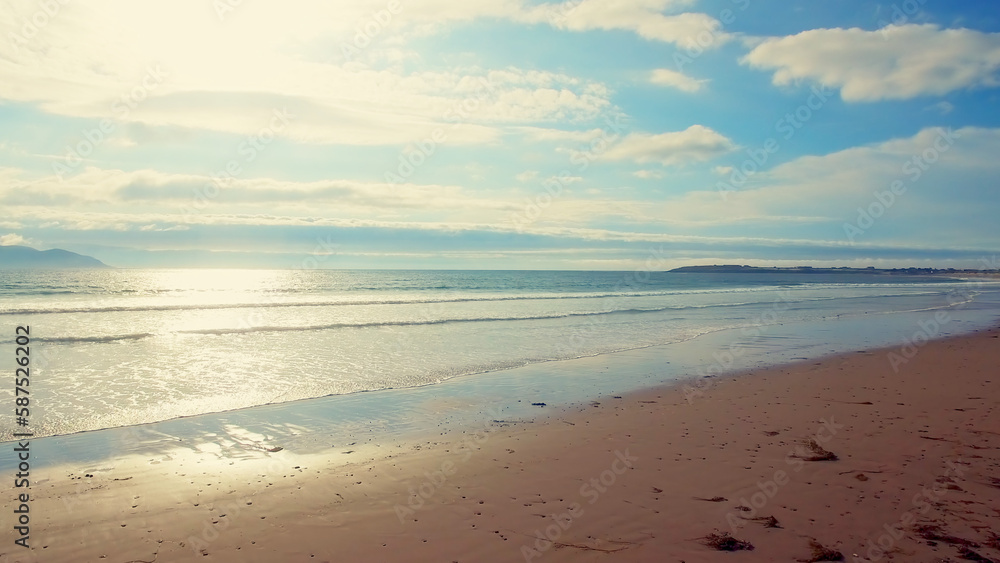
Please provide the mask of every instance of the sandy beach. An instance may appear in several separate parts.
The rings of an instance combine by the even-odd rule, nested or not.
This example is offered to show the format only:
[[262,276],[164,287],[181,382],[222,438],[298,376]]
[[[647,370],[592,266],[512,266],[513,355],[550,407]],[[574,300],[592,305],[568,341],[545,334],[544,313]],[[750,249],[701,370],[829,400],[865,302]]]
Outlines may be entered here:
[[[1000,423],[995,379],[1000,358],[999,330],[931,342],[917,348],[867,351],[597,400],[553,416],[551,407],[538,407],[542,417],[534,422],[493,420],[484,426],[384,448],[337,447],[322,455],[299,456],[284,450],[233,459],[204,448],[203,454],[143,456],[91,466],[45,468],[32,477],[30,552],[8,541],[0,550],[3,562],[345,561],[544,562],[577,561],[827,561],[886,561],[1000,561]],[[725,554],[706,544],[713,533],[721,547],[747,548]],[[14,505],[5,498],[4,523],[9,532]],[[891,369],[890,353],[906,359]]]

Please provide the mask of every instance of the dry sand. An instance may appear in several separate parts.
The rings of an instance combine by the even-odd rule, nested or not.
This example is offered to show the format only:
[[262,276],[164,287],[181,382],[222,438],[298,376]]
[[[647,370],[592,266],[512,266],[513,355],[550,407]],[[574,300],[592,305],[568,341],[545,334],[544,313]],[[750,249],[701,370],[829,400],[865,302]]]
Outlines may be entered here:
[[[242,461],[210,455],[143,458],[94,468],[72,467],[45,470],[42,482],[33,483],[31,554],[6,540],[0,561],[85,562],[407,562],[724,561],[817,561],[812,542],[842,553],[846,561],[961,561],[963,547],[987,559],[1000,560],[1000,494],[999,341],[995,331],[932,342],[894,374],[884,350],[851,354],[723,379],[703,379],[694,387],[667,387],[598,401],[534,423],[490,423],[482,429],[376,452],[333,448],[325,455],[297,456],[285,450]],[[755,549],[722,554],[700,540],[711,533],[730,533]],[[812,438],[837,460],[808,461],[817,453],[804,445]],[[4,527],[10,531],[11,504],[5,498]]]

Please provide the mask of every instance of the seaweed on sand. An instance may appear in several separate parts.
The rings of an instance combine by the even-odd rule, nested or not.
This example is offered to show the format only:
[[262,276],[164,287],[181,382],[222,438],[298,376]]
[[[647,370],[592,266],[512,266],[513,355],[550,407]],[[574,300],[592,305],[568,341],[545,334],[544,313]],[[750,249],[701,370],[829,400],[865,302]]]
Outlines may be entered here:
[[975,547],[979,547],[979,544],[975,542],[944,533],[939,525],[931,523],[932,524],[921,524],[915,527],[916,533],[925,539],[932,541],[936,541],[954,545],[962,546],[968,548]]
[[810,545],[812,552],[810,559],[802,559],[798,561],[806,563],[831,562],[834,561],[844,561],[844,556],[841,552],[827,548],[814,539],[810,539]]
[[763,516],[759,517],[750,518],[748,519],[760,523],[766,528],[781,528],[779,521],[773,516]]
[[754,546],[749,542],[737,539],[726,532],[720,533],[712,533],[702,538],[704,544],[719,551],[730,551],[753,550]]

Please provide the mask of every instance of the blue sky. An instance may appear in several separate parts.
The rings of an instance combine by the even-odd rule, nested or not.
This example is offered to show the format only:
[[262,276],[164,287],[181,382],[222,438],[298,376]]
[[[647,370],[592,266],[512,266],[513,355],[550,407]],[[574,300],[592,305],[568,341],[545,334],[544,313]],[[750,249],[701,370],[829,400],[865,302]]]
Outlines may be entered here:
[[153,6],[122,0],[78,2],[9,1],[0,18],[0,243],[80,251],[120,267],[175,266],[563,269],[633,269],[658,256],[657,268],[711,263],[975,267],[991,262],[1000,244],[1000,158],[1000,13],[994,2],[897,1],[615,0],[452,2],[446,0],[296,1],[277,4],[243,0],[185,0]]

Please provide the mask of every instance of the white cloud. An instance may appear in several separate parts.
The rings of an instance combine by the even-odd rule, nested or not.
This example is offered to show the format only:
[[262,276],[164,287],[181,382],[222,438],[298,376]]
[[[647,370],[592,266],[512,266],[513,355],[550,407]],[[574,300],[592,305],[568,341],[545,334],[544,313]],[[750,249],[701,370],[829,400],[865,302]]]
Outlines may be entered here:
[[936,111],[942,115],[947,115],[951,113],[955,108],[953,104],[947,101],[942,101],[931,105],[925,108],[925,110],[932,110]]
[[773,81],[776,85],[787,85],[802,80],[812,80],[829,87],[840,88],[842,99],[852,102],[873,101],[888,99],[909,99],[925,95],[943,95],[956,90],[975,87],[994,87],[998,85],[997,72],[1000,67],[1000,33],[985,33],[968,29],[944,29],[932,24],[891,26],[878,31],[867,31],[857,28],[816,29],[789,36],[764,40],[741,60],[755,68],[774,70]]
[[731,35],[723,32],[721,22],[703,13],[686,13],[664,14],[694,4],[688,0],[570,0],[562,3],[544,4],[523,10],[514,18],[529,22],[546,22],[554,27],[573,31],[604,30],[630,30],[645,39],[686,45],[697,40],[699,36],[704,39],[702,47],[709,48],[720,45],[731,39]]
[[[691,217],[701,217],[711,212],[729,219],[776,216],[826,217],[832,236],[844,236],[843,223],[857,219],[859,207],[866,208],[879,199],[892,203],[872,233],[866,233],[865,237],[894,236],[898,242],[969,247],[972,243],[991,244],[1000,205],[995,197],[995,179],[1000,173],[1000,130],[969,127],[952,131],[933,127],[924,129],[912,136],[847,149],[823,155],[801,157],[754,176],[753,182],[726,193],[725,203],[720,206],[720,193],[710,191],[688,193],[678,205],[683,206]],[[895,182],[901,193],[889,193]]]
[[649,170],[639,170],[632,173],[633,176],[643,179],[663,179],[663,174],[657,171]]
[[[520,23],[534,24],[545,23],[557,29],[580,32],[595,30],[622,30],[632,32],[647,40],[688,44],[700,36],[703,48],[717,47],[733,37],[722,30],[722,23],[707,14],[682,11],[695,4],[697,0],[572,0],[536,3],[523,0],[499,0],[492,2],[473,2],[457,3],[447,0],[407,0],[402,11],[393,21],[407,29],[401,35],[409,34],[423,36],[438,32],[443,27],[453,22],[465,22],[482,18],[505,19]],[[367,4],[371,10],[382,8],[383,0],[373,0]],[[352,31],[356,26],[355,22],[346,23],[347,17],[339,16]],[[362,20],[367,14],[355,7],[353,12],[359,12]],[[342,2],[328,10],[335,13]],[[705,43],[706,34],[710,41]]]
[[29,241],[20,235],[14,233],[10,233],[5,235],[0,236],[0,246],[27,246]]
[[[64,183],[53,177],[27,177],[28,173],[14,174],[11,169],[0,169],[7,181],[0,185],[0,206],[23,227],[62,230],[98,230],[164,232],[196,225],[237,225],[252,226],[299,225],[364,226],[424,225],[432,229],[464,228],[509,230],[516,225],[512,218],[524,217],[526,201],[521,193],[486,193],[451,185],[370,183],[337,179],[309,182],[284,181],[267,178],[240,178],[220,188],[212,185],[210,176],[142,170],[131,172],[90,167]],[[531,227],[539,229],[585,228],[610,218],[618,224],[661,224],[692,225],[720,222],[718,195],[708,203],[694,209],[669,201],[630,200],[624,187],[588,193],[607,197],[582,199],[558,198]],[[584,180],[579,176],[560,176],[562,184],[576,184]],[[786,219],[774,216],[772,222]],[[742,215],[732,220],[745,220]]]
[[578,131],[574,130],[566,130],[536,127],[514,127],[513,130],[524,135],[527,140],[533,142],[561,142],[566,141],[578,143],[586,143],[605,135],[605,131],[599,128]]
[[[946,239],[941,228],[961,237],[993,228],[984,221],[1000,212],[993,197],[996,176],[1000,174],[1000,129],[958,129],[953,148],[932,157],[936,161],[914,181],[919,166],[911,162],[931,149],[943,131],[932,127],[916,135],[818,156],[804,156],[755,175],[750,183],[739,186],[723,200],[714,188],[716,181],[727,181],[735,169],[717,166],[712,171],[721,175],[702,191],[651,200],[611,184],[593,199],[561,198],[551,204],[533,225],[539,228],[589,228],[603,224],[702,228],[717,225],[751,225],[763,229],[784,229],[787,237],[801,226],[830,224],[836,238],[840,223],[859,206],[871,203],[874,190],[886,191],[894,180],[904,180],[909,190],[891,211],[895,219],[909,217],[894,228],[920,227],[910,240]],[[9,222],[4,228],[17,232],[49,222],[54,229],[169,229],[179,224],[325,224],[324,220],[347,222],[376,221],[457,225],[511,225],[511,216],[523,214],[525,204],[521,192],[483,191],[456,185],[402,184],[335,179],[301,182],[264,178],[239,178],[219,190],[216,197],[195,196],[215,192],[207,175],[169,173],[151,170],[125,171],[88,167],[63,183],[51,176],[38,178],[17,169],[0,168],[0,203]],[[628,135],[612,158],[676,164],[706,159],[733,144],[710,129],[697,126],[677,133]],[[637,177],[655,178],[664,172],[655,169],[630,171]],[[529,173],[522,177],[536,181],[544,176]]]
[[683,131],[658,134],[638,133],[631,133],[600,157],[609,160],[628,160],[638,163],[658,162],[664,165],[681,165],[708,160],[736,149],[736,145],[728,138],[709,128],[701,125],[694,125]]
[[517,181],[522,183],[534,181],[539,176],[539,172],[536,170],[527,170],[516,175],[515,178]]
[[347,217],[361,217],[370,215],[433,212],[446,214],[464,212],[502,213],[514,210],[514,204],[508,201],[478,197],[457,186],[422,184],[395,184],[336,179],[307,182],[286,181],[267,178],[235,178],[220,186],[208,175],[166,173],[153,170],[125,171],[89,167],[64,182],[53,176],[31,179],[10,175],[0,187],[0,201],[12,216],[17,209],[19,220],[27,216],[38,217],[38,207],[85,207],[96,212],[125,213],[131,210],[139,214],[148,211],[175,214],[175,219],[201,213],[258,213],[262,205],[272,212],[299,215],[326,213]]
[[149,224],[140,226],[138,230],[142,232],[160,232],[179,231],[190,230],[190,227],[183,225],[176,225],[169,227],[163,227],[156,224]]
[[[846,246],[841,223],[855,218],[857,207],[871,204],[874,191],[885,192],[894,180],[904,180],[907,190],[861,244],[881,242],[901,247],[965,248],[990,244],[996,218],[995,178],[1000,172],[1000,129],[964,128],[956,131],[953,149],[932,156],[934,162],[915,180],[916,165],[904,168],[914,157],[925,155],[945,130],[930,127],[915,135],[819,156],[801,157],[754,176],[753,188],[743,185],[724,200],[712,189],[662,199],[629,198],[624,190],[612,186],[591,198],[562,198],[553,201],[535,221],[520,226],[520,232],[585,240],[602,240],[807,246]],[[52,178],[24,179],[3,168],[0,198],[8,216],[30,229],[45,225],[54,230],[164,231],[185,225],[194,230],[199,225],[236,226],[296,226],[512,232],[517,230],[510,218],[525,211],[523,196],[485,195],[459,186],[406,184],[398,186],[340,180],[289,182],[258,178],[237,181],[197,212],[184,216],[181,207],[190,204],[191,190],[203,186],[208,177],[151,171],[129,172],[88,168],[81,174],[88,190],[80,190],[75,181],[62,184]],[[705,236],[718,226],[738,226],[747,237]],[[33,194],[34,200],[23,200],[25,192]],[[613,223],[615,230],[600,228]]]
[[[124,0],[106,0],[78,6],[69,4],[30,40],[10,40],[21,33],[20,17],[0,19],[0,36],[17,47],[9,56],[0,57],[0,99],[33,105],[53,114],[97,120],[108,118],[123,122],[249,134],[261,129],[273,109],[286,108],[298,117],[282,135],[304,143],[372,145],[403,144],[423,139],[439,126],[448,126],[448,142],[483,143],[499,138],[498,124],[585,120],[599,116],[610,107],[606,86],[557,73],[513,68],[489,69],[467,66],[431,71],[403,70],[401,64],[382,69],[357,60],[339,61],[342,46],[373,21],[371,13],[385,9],[385,1],[361,0],[332,4],[316,1],[296,0],[280,5],[242,3],[220,23],[210,4],[200,0],[178,0],[168,5],[139,7]],[[372,54],[384,48],[392,61],[404,60],[398,40],[417,25],[492,17],[514,18],[523,11],[518,2],[452,4],[436,0],[404,2],[402,11],[382,26],[365,52]],[[19,0],[12,9],[28,17],[39,8],[34,0]],[[154,69],[157,79],[149,80],[148,69]],[[122,97],[134,98],[128,106],[122,104]]]
[[686,92],[692,93],[697,92],[703,88],[709,81],[704,79],[701,80],[692,78],[680,72],[667,69],[657,69],[652,72],[650,79],[651,83],[662,86],[674,88]]
[[[823,194],[868,193],[874,189],[886,189],[894,179],[914,184],[937,169],[958,167],[970,172],[985,165],[996,169],[995,159],[988,156],[991,150],[1000,149],[1000,129],[965,128],[954,130],[930,126],[909,137],[897,138],[866,146],[853,147],[825,155],[802,157],[776,167],[767,175],[773,184],[794,186],[814,196]],[[956,181],[954,186],[940,186],[936,190],[930,186],[921,186],[924,193],[937,191],[939,195],[954,194],[963,187],[970,187],[964,182]]]

